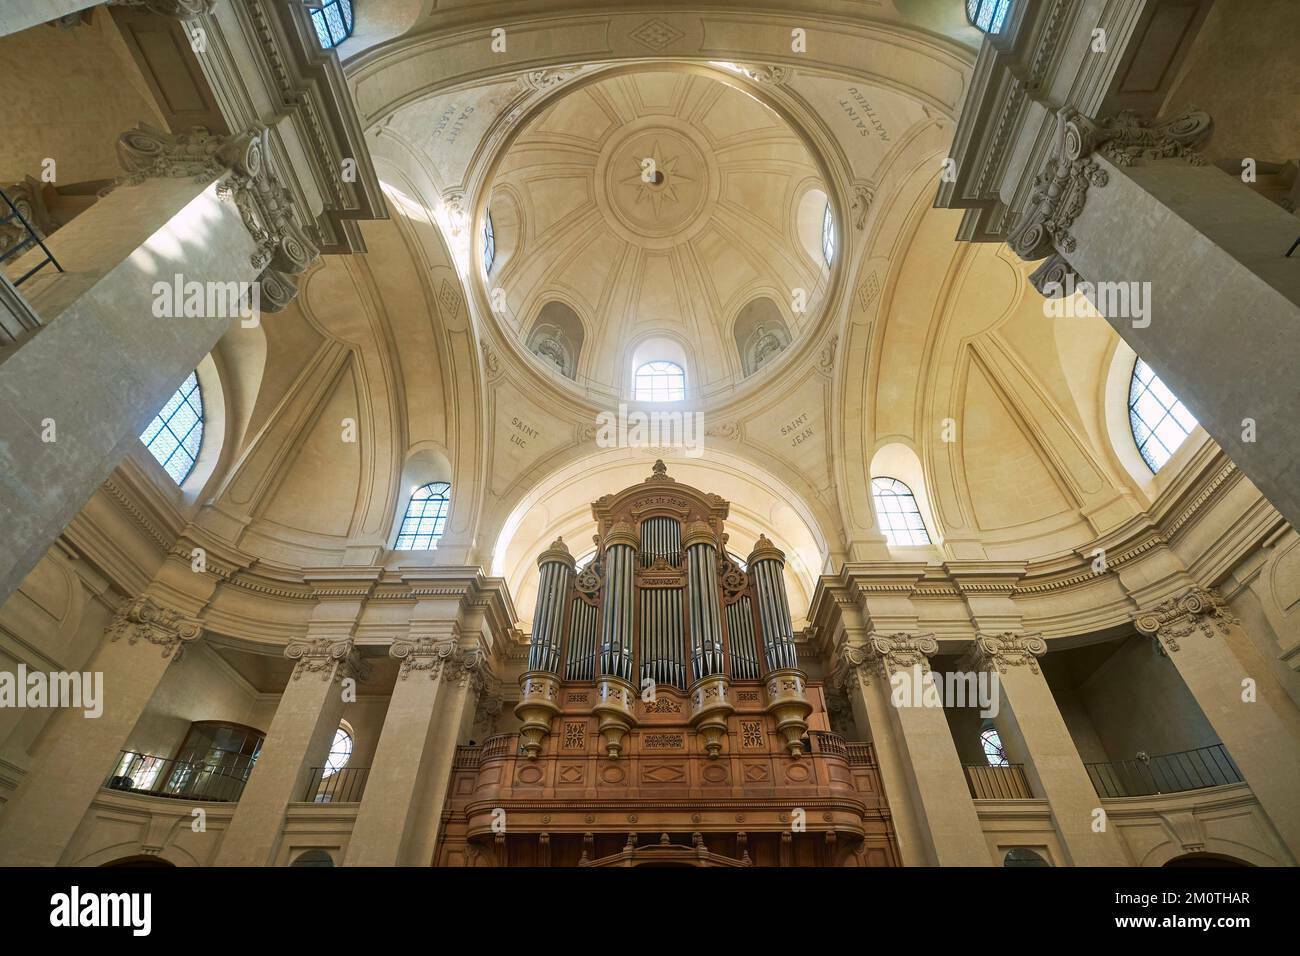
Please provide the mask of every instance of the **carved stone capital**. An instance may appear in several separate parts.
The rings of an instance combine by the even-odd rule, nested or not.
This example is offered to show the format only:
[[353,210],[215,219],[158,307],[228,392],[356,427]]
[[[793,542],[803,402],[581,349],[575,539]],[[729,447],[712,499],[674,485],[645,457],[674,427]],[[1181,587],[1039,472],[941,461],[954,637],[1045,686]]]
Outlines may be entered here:
[[490,684],[491,678],[487,656],[480,648],[471,650],[459,650],[448,662],[445,668],[445,676],[448,681],[453,681],[460,687],[469,687],[475,695]]
[[1057,113],[1057,145],[1036,179],[1029,206],[1007,240],[1015,252],[1025,260],[1036,261],[1057,252],[1070,253],[1077,246],[1069,229],[1084,207],[1090,187],[1105,187],[1109,180],[1108,174],[1091,157],[1096,151],[1117,166],[1130,166],[1141,160],[1181,158],[1200,166],[1205,159],[1192,148],[1209,134],[1213,120],[1203,111],[1189,109],[1173,119],[1147,122],[1128,110],[1099,123],[1066,106]]
[[195,19],[201,16],[215,12],[219,0],[106,0],[107,5],[125,7],[142,8],[156,14],[186,21]]
[[1217,633],[1226,635],[1231,625],[1238,623],[1238,619],[1230,613],[1221,598],[1211,589],[1195,586],[1175,597],[1169,598],[1139,613],[1134,622],[1139,632],[1152,636],[1166,651],[1175,652],[1180,649],[1179,640],[1197,631],[1210,639]]
[[1053,254],[1043,261],[1029,277],[1030,284],[1045,298],[1065,298],[1067,288],[1077,287],[1080,282],[1080,277],[1067,260],[1059,254]]
[[869,631],[865,643],[857,644],[844,641],[839,646],[833,675],[839,686],[851,686],[855,680],[863,687],[869,686],[872,676],[887,680],[892,673],[920,666],[925,673],[929,671],[928,659],[938,652],[938,645],[933,635],[902,632],[889,633]]
[[1041,635],[1007,632],[996,634],[978,634],[964,661],[964,666],[975,671],[996,671],[1003,674],[1007,673],[1009,667],[1027,666],[1033,674],[1040,673],[1036,659],[1046,654],[1047,644]]
[[312,675],[324,680],[331,680],[337,683],[348,677],[361,681],[369,675],[369,668],[361,659],[351,639],[319,638],[292,642],[285,648],[284,655],[296,663],[291,679],[298,681],[305,675]]
[[253,267],[262,271],[258,277],[260,307],[271,314],[283,310],[298,292],[295,276],[304,273],[320,252],[301,227],[288,193],[269,166],[268,131],[261,127],[226,137],[218,136],[201,127],[173,135],[143,124],[120,135],[117,146],[118,160],[128,174],[117,185],[137,185],[151,178],[192,178],[201,183],[229,171],[218,187],[218,195],[233,202],[256,246],[250,261]]
[[456,641],[450,638],[441,640],[431,637],[420,637],[409,640],[395,640],[390,647],[389,655],[401,662],[399,679],[407,680],[413,672],[425,672],[431,680],[435,680],[441,675],[444,665],[451,660],[456,650]]
[[200,621],[186,616],[179,611],[159,604],[149,597],[141,596],[120,608],[106,631],[111,642],[124,638],[132,645],[144,641],[162,648],[162,658],[177,661],[182,660],[184,647],[200,638],[204,629]]

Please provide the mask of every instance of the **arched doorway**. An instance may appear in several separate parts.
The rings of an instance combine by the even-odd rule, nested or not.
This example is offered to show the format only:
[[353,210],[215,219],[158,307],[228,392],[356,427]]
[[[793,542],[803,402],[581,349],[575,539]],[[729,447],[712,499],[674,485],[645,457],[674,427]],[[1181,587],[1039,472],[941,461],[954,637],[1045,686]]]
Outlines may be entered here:
[[1164,868],[1236,868],[1253,866],[1253,864],[1240,859],[1221,854],[1198,852],[1190,853],[1175,857],[1163,864]]

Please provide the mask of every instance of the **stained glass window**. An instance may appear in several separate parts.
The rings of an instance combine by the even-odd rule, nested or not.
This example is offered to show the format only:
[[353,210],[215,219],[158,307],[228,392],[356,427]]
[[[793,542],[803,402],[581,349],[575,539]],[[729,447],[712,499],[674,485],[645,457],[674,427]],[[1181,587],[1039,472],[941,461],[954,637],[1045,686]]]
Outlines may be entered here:
[[667,361],[654,361],[643,364],[636,370],[634,397],[640,401],[679,401],[685,399],[685,371],[677,364]]
[[998,733],[996,729],[989,727],[981,732],[980,737],[986,759],[989,765],[995,767],[1005,767],[1010,765]]
[[1153,473],[1162,467],[1197,425],[1197,420],[1160,379],[1149,365],[1139,358],[1135,363],[1130,386],[1129,401],[1130,423],[1134,439],[1141,454]]
[[829,266],[833,260],[835,252],[835,240],[834,219],[829,201],[824,210],[822,237],[822,245],[825,262]]
[[332,49],[352,34],[354,25],[353,8],[352,0],[324,0],[319,7],[311,9],[310,14],[319,42],[324,49]]
[[340,726],[336,731],[322,776],[326,778],[343,769],[350,759],[353,749],[353,739],[351,735],[344,727]]
[[181,485],[192,470],[198,457],[202,441],[204,419],[202,397],[196,372],[192,372],[156,415],[139,438],[178,486]]
[[879,523],[889,543],[893,545],[929,545],[931,541],[912,491],[904,482],[889,477],[881,477],[872,479],[872,493]]
[[427,484],[417,489],[411,496],[396,542],[396,550],[431,550],[443,533],[450,504],[450,483],[441,481]]
[[490,273],[495,257],[495,243],[493,222],[490,213],[486,213],[484,221],[483,232],[483,265],[485,273]]
[[999,33],[1004,26],[1011,4],[1011,0],[967,0],[967,16],[970,23],[985,33]]

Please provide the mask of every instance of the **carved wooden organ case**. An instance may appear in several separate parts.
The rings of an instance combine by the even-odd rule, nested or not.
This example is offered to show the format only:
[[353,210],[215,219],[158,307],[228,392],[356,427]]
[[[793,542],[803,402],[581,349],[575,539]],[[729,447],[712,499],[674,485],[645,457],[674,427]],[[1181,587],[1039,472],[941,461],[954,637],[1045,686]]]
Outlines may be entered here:
[[660,460],[648,480],[594,502],[592,511],[598,526],[596,556],[579,572],[561,539],[539,556],[540,582],[527,672],[521,677],[521,699],[517,707],[525,756],[536,758],[559,710],[560,685],[569,681],[595,681],[594,708],[606,756],[618,759],[626,733],[636,725],[635,701],[655,701],[662,689],[673,688],[689,695],[691,724],[711,759],[719,756],[733,710],[732,681],[763,681],[766,707],[790,755],[801,756],[810,712],[806,675],[799,669],[783,576],[784,554],[761,534],[744,567],[726,551],[728,503],[718,496],[676,483]]

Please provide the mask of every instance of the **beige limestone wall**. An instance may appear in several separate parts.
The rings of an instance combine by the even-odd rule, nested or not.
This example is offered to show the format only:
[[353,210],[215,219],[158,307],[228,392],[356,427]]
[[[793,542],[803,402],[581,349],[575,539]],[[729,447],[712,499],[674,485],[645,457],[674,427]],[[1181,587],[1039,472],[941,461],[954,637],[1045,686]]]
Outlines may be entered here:
[[56,163],[58,185],[122,175],[115,151],[117,135],[143,121],[162,128],[162,120],[151,100],[142,91],[143,85],[106,9],[96,9],[91,24],[64,30],[43,25],[0,38],[0,89],[4,90],[5,135],[0,138],[0,182],[17,181],[28,175],[40,178],[43,159],[54,158]]

